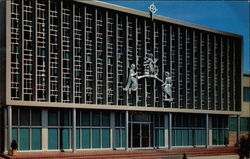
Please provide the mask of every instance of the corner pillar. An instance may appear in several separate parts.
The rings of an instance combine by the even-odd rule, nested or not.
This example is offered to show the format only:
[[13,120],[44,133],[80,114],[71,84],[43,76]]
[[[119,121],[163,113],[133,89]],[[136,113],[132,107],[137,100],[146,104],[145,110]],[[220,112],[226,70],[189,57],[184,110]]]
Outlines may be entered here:
[[210,115],[206,114],[206,148],[208,148],[209,144],[209,134],[210,136],[209,131],[209,116]]
[[115,112],[111,112],[110,115],[110,120],[111,132],[110,133],[111,139],[110,142],[111,140],[111,145],[112,149],[115,149]]
[[169,133],[168,131],[169,127],[169,118],[168,114],[164,114],[164,127],[165,141],[165,147],[167,148],[169,144],[168,145],[169,141],[168,137]]
[[6,126],[8,127],[7,130],[7,146],[8,154],[11,155],[11,149],[12,135],[12,106],[7,106],[8,125]]
[[72,111],[72,152],[75,153],[76,151],[76,108],[73,108]]
[[237,146],[240,146],[240,115],[237,115]]
[[128,124],[129,116],[128,111],[126,111],[125,118],[125,122],[126,136],[126,143],[125,150],[128,150],[128,140],[129,142],[128,136],[129,138],[128,132],[129,132],[128,128]]
[[42,109],[42,150],[48,150],[48,110],[46,109]]
[[168,134],[168,148],[171,149],[172,149],[172,113],[169,113],[169,120],[168,125],[169,129]]

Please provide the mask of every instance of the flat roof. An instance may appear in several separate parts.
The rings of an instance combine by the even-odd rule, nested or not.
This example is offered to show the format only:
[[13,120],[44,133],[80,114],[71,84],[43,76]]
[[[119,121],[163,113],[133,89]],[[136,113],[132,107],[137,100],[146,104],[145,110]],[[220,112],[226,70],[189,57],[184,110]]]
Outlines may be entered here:
[[[120,12],[129,13],[127,14],[132,14],[146,18],[150,18],[150,17],[149,13],[144,12],[136,10],[121,6],[104,2],[98,1],[93,1],[95,0],[90,1],[80,0],[75,0],[73,1],[83,3],[99,7],[105,8],[110,10],[114,10]],[[198,29],[204,31],[213,32],[211,33],[221,34],[229,36],[237,37],[243,39],[243,36],[238,34],[227,32],[222,31],[209,28],[201,26],[194,24],[189,23],[180,21],[173,19],[168,18],[163,16],[158,15],[154,15],[154,19],[161,21],[175,24],[180,25],[187,27]]]

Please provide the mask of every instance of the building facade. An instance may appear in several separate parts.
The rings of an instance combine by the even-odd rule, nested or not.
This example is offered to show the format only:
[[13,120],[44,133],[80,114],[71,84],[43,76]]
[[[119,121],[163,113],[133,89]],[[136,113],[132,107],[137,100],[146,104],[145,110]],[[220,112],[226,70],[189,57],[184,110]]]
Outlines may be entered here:
[[[241,36],[168,19],[164,17],[144,13],[121,7],[100,2],[83,1],[77,0],[72,1],[54,0],[6,0],[0,2],[1,20],[0,41],[1,77],[0,95],[1,103],[1,149],[8,152],[12,140],[16,140],[19,146],[19,150],[51,150],[106,149],[163,148],[199,146],[229,145],[229,126],[230,116],[237,116],[237,122],[241,113],[242,97],[242,49],[243,41]],[[239,121],[237,126],[239,135]]]
[[[240,137],[243,137],[248,138],[250,134],[250,75],[248,74],[243,74],[242,82],[243,92],[243,97],[242,110],[242,114],[240,115],[240,119],[239,123],[240,127]],[[229,129],[230,133],[229,134],[230,138],[229,144],[230,146],[234,146],[237,140],[237,119],[235,115],[234,116],[230,116],[229,120],[230,126],[229,124]]]

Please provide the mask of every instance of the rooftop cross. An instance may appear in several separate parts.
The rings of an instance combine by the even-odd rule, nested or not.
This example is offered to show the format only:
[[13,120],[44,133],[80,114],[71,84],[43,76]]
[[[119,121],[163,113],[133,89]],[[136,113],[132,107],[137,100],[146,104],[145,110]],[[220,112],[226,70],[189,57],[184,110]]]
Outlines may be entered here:
[[153,2],[149,7],[148,7],[150,12],[153,14],[155,14],[158,10],[154,4]]
[[154,4],[153,2],[148,8],[150,12],[150,16],[152,21],[153,21],[153,14],[155,14],[158,10]]

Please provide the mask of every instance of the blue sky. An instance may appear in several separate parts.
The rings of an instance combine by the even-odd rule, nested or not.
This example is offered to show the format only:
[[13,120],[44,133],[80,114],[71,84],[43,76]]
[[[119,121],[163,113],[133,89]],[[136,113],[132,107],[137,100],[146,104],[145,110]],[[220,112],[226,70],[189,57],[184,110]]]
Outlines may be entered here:
[[133,1],[129,0],[127,1],[105,0],[105,2],[114,4],[126,7],[145,12],[148,12],[148,6],[153,3],[157,6],[158,10],[156,14],[170,18],[194,24],[228,32],[239,34],[244,37],[244,56],[243,60],[244,64],[243,73],[250,73],[249,38],[249,10],[250,4],[246,1],[162,1]]

